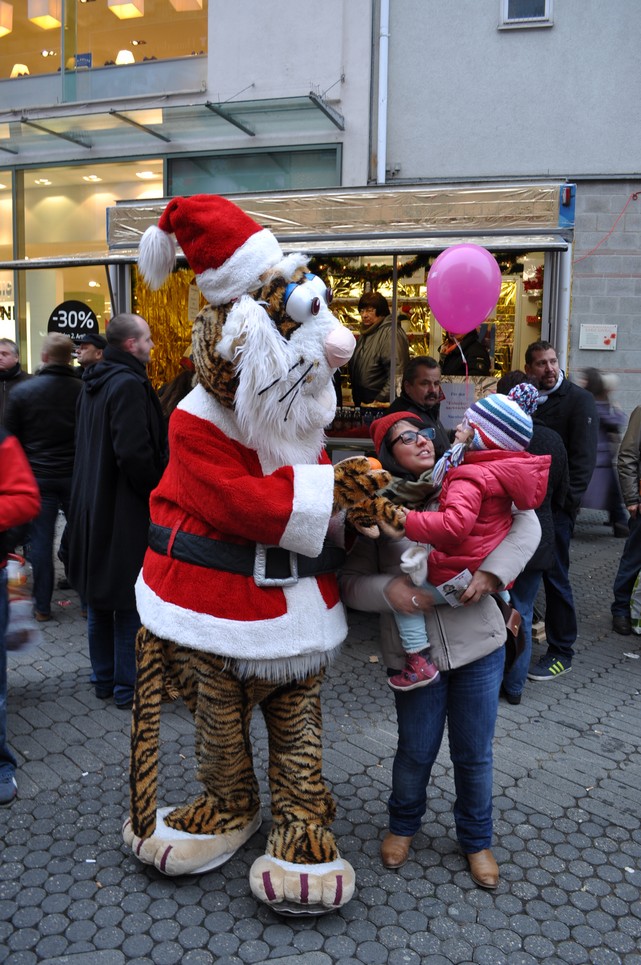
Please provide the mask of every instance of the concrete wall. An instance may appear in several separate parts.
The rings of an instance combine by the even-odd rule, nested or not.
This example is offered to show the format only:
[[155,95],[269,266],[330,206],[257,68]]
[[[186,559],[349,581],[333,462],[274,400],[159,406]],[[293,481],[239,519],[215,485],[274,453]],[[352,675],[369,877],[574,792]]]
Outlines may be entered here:
[[400,164],[399,178],[410,179],[542,176],[617,175],[635,173],[641,153],[641,126],[638,122],[640,78],[641,3],[637,0],[619,0],[605,5],[601,0],[555,0],[552,28],[498,30],[500,0],[455,0],[390,0],[390,68],[388,160]]
[[[634,181],[594,181],[579,183],[577,188],[576,237],[574,256],[570,349],[573,375],[582,367],[592,366],[615,374],[619,380],[614,399],[629,413],[641,400],[641,177]],[[617,348],[614,352],[579,349],[581,323],[618,326]]]
[[[320,5],[314,0],[298,0],[294,5],[288,0],[243,0],[239,3],[230,3],[226,0],[210,0],[208,78],[208,93],[212,100],[221,101],[231,98],[243,100],[303,96],[312,91],[323,94],[326,101],[345,117],[345,134],[334,128],[327,134],[328,122],[318,113],[320,133],[297,127],[294,113],[291,126],[285,135],[268,139],[252,138],[251,147],[321,143],[343,143],[343,185],[361,185],[366,183],[368,170],[371,56],[372,50],[372,0],[326,0]],[[232,137],[234,147],[238,145],[237,132]]]

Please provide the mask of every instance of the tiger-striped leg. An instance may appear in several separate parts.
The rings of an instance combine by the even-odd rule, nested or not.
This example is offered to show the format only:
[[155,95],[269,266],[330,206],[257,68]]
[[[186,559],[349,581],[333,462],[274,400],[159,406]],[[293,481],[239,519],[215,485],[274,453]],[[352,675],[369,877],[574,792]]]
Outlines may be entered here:
[[350,864],[339,857],[334,836],[329,827],[335,815],[335,803],[322,778],[322,726],[320,700],[323,673],[311,676],[304,681],[282,687],[260,703],[268,728],[270,752],[269,777],[272,802],[273,825],[268,840],[265,855],[255,861],[250,872],[250,885],[255,896],[285,914],[321,914],[336,909],[349,900],[353,894],[355,874]]
[[251,683],[244,683],[223,667],[222,661],[216,656],[191,650],[189,654],[190,668],[186,662],[179,672],[184,676],[188,672],[197,675],[197,693],[195,709],[197,776],[206,790],[192,802],[175,809],[164,819],[169,827],[192,834],[223,834],[240,830],[249,825],[257,814],[260,806],[257,780],[254,773],[249,730],[254,701]]

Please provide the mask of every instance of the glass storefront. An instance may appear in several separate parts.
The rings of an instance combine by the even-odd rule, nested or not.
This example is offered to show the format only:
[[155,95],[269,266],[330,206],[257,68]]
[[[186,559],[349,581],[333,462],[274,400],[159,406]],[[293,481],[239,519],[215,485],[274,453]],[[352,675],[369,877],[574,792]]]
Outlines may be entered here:
[[52,0],[40,5],[48,16],[30,20],[27,0],[15,0],[10,4],[3,4],[11,7],[10,29],[0,40],[0,78],[82,71],[159,60],[207,55],[207,0],[130,0],[126,3],[118,0],[81,0],[75,2]]

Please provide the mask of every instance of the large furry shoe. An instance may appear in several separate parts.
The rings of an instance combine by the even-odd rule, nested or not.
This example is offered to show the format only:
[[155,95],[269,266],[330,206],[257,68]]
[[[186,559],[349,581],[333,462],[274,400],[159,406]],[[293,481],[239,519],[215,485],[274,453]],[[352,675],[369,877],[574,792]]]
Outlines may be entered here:
[[318,865],[298,864],[284,861],[264,854],[254,862],[250,870],[250,887],[255,897],[269,905],[277,913],[288,915],[318,915],[335,911],[350,900],[354,893],[355,873],[351,865],[341,858]]
[[157,811],[156,829],[153,835],[144,839],[137,837],[133,831],[130,819],[126,820],[122,829],[124,844],[131,848],[134,856],[144,863],[154,866],[164,874],[172,876],[187,874],[197,874],[209,871],[221,865],[230,859],[240,847],[244,845],[260,827],[261,817],[259,811],[245,828],[223,834],[193,834],[173,829],[165,823],[164,817],[175,809],[172,807],[164,807]]

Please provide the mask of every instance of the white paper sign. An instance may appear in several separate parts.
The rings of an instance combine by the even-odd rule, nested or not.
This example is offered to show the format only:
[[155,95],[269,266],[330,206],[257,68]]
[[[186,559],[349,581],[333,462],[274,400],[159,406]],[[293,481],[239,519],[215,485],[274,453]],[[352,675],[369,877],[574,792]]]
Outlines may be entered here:
[[579,348],[589,350],[613,351],[616,349],[617,333],[617,324],[611,324],[607,325],[601,324],[580,324],[580,337]]

